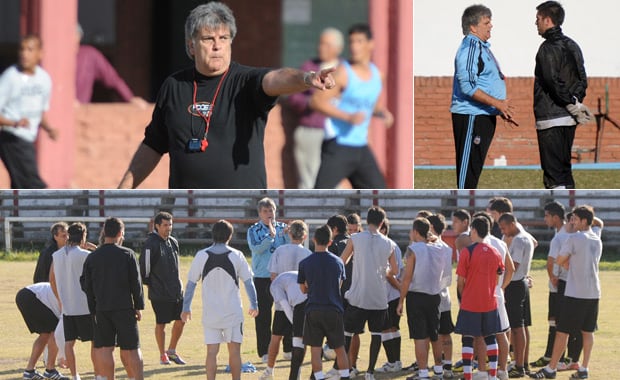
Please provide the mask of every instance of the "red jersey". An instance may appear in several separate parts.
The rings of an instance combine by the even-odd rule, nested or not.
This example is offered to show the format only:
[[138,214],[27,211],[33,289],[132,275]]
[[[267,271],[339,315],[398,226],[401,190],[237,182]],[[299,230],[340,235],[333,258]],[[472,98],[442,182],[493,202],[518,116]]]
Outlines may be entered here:
[[505,267],[504,266],[501,256],[494,247],[485,243],[474,243],[460,252],[456,274],[465,279],[465,285],[462,294],[460,309],[472,312],[488,312],[497,309],[497,303],[495,292],[499,274],[503,273]]

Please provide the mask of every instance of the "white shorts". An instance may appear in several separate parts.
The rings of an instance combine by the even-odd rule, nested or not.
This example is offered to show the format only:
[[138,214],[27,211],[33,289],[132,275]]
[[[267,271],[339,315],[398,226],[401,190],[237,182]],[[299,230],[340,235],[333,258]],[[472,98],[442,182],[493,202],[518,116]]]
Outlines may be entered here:
[[508,330],[510,326],[508,317],[505,305],[504,293],[500,285],[496,287],[497,308],[500,320],[500,326],[502,333]]
[[243,325],[241,322],[238,326],[220,329],[221,328],[210,328],[204,327],[204,340],[205,344],[209,344],[232,343],[230,342],[238,343],[242,343],[243,333]]

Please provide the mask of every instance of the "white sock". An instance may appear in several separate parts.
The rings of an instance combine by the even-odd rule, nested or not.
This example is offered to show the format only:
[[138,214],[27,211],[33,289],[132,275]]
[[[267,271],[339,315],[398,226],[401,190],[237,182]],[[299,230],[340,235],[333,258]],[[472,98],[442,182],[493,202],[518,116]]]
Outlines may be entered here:
[[439,374],[443,372],[443,367],[440,365],[434,365],[433,368],[433,370],[435,374]]
[[348,369],[343,369],[339,370],[339,373],[341,378],[344,377],[349,377],[350,375],[349,369],[347,368]]
[[317,371],[319,372],[314,372],[314,376],[316,380],[321,380],[325,379],[323,371]]

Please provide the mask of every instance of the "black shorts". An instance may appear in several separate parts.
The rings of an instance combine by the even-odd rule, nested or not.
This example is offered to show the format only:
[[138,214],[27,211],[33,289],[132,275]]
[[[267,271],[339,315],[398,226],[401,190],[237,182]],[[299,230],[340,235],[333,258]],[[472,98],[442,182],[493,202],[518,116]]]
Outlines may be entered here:
[[440,317],[439,306],[441,299],[439,294],[435,295],[431,295],[424,293],[410,291],[407,293],[406,302],[407,317],[409,329],[409,334],[411,339],[425,339],[430,338],[431,341],[437,341],[440,324]]
[[156,324],[166,324],[171,322],[175,320],[181,320],[181,315],[183,304],[183,300],[174,302],[150,301],[156,318]]
[[588,332],[594,332],[597,328],[597,323],[599,304],[599,299],[582,299],[570,297],[564,297],[562,305],[562,316],[556,330],[565,333],[577,333],[581,331]]
[[59,320],[53,312],[39,300],[33,292],[26,288],[22,288],[16,295],[15,301],[30,332],[39,334],[48,333],[53,333],[58,324]]
[[532,326],[531,308],[530,297],[530,289],[526,282],[525,292],[524,309],[524,325],[527,327]]
[[303,337],[305,315],[305,311],[306,301],[304,301],[294,307],[293,313],[293,317],[292,336],[295,337]]
[[380,333],[388,328],[388,309],[378,310],[367,310],[350,305],[345,311],[344,318],[344,328],[347,333],[360,334],[364,332],[364,325],[368,322],[368,328],[371,333]]
[[455,328],[453,321],[451,317],[451,311],[449,310],[440,313],[440,320],[439,329],[438,331],[439,335],[448,335],[454,332],[454,328]]
[[63,315],[63,320],[65,340],[68,341],[73,341],[78,339],[82,341],[93,341],[93,332],[94,324],[92,316],[89,313],[88,315],[70,316]]
[[336,311],[311,311],[306,313],[303,334],[303,343],[308,346],[315,347],[322,347],[325,337],[330,343],[330,347],[337,348],[344,346],[344,332],[343,317],[341,313]]
[[108,311],[97,311],[96,315],[94,343],[95,348],[119,346],[123,350],[134,350],[139,348],[139,335],[136,317],[134,309],[124,309],[126,310]]
[[385,329],[395,328],[398,330],[400,329],[399,324],[401,316],[397,313],[397,309],[399,302],[399,298],[398,298],[388,302],[387,328]]
[[513,281],[505,288],[505,295],[506,309],[511,329],[512,328],[525,327],[525,310],[526,290],[527,286],[524,280],[516,280],[518,281]]
[[557,316],[560,310],[560,302],[559,302],[562,296],[560,295],[556,292],[551,292],[549,293],[548,302],[548,320],[552,320],[557,321]]
[[272,335],[283,336],[291,336],[292,332],[292,325],[288,319],[284,311],[276,310],[274,313],[272,325]]

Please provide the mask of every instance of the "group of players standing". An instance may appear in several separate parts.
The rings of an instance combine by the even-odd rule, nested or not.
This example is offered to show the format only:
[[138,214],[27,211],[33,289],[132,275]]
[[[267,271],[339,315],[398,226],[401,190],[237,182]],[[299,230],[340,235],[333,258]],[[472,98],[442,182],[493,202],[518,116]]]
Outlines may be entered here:
[[[421,210],[414,221],[404,263],[399,246],[387,236],[390,227],[384,209],[372,206],[366,215],[367,229],[362,231],[359,215],[335,215],[313,232],[314,254],[302,246],[309,234],[307,224],[296,220],[287,225],[276,220],[276,205],[267,197],[258,202],[259,221],[248,229],[248,243],[253,255],[250,268],[242,252],[229,246],[234,227],[223,219],[212,227],[213,245],[198,252],[192,262],[184,292],[179,276],[179,244],[172,236],[172,215],[162,212],[155,217],[155,230],[148,236],[139,259],[128,249],[122,247],[123,223],[113,217],[106,222],[102,247],[87,247],[85,225],[54,226],[51,232],[58,243],[65,227],[66,246],[41,254],[36,273],[50,273],[50,282],[28,286],[19,292],[16,301],[31,332],[40,333],[23,378],[67,379],[55,370],[54,330],[62,311],[66,357],[73,379],[79,379],[72,347],[76,339],[93,341],[91,356],[97,379],[114,378],[113,346],[120,345],[122,361],[131,379],[143,379],[137,324],[143,308],[142,283],[147,285],[156,320],[155,333],[162,364],[186,364],[176,350],[185,323],[191,319],[191,302],[198,282],[202,280],[202,318],[207,355],[206,370],[208,379],[216,378],[218,345],[227,342],[232,379],[240,379],[241,367],[240,347],[243,337],[243,315],[239,281],[243,281],[249,300],[249,315],[256,320],[257,353],[268,366],[260,379],[272,379],[280,342],[284,341],[284,357],[291,360],[289,379],[298,379],[307,346],[311,347],[312,377],[317,380],[328,378],[345,379],[356,376],[361,333],[367,323],[371,335],[366,380],[374,379],[374,372],[402,372],[400,318],[405,307],[410,338],[414,340],[416,361],[408,369],[414,370],[412,379],[461,377],[455,373],[461,368],[463,379],[500,379],[526,377],[555,378],[557,369],[577,369],[571,378],[587,378],[600,295],[598,267],[602,246],[591,206],[578,206],[567,218],[562,205],[554,201],[545,205],[545,223],[557,232],[550,244],[548,267],[550,281],[549,314],[549,335],[546,353],[531,366],[546,366],[537,372],[529,372],[528,363],[530,312],[529,308],[530,266],[536,241],[515,218],[508,198],[492,198],[486,212],[454,211],[451,225],[456,234],[456,253],[441,239],[447,224],[443,215]],[[460,306],[456,326],[452,323],[450,291],[454,261]],[[334,367],[324,374],[321,361],[325,340],[335,354]],[[452,364],[452,331],[462,335],[462,361]],[[50,347],[43,375],[33,369],[46,344]],[[174,321],[170,346],[165,350],[165,325]],[[382,344],[389,362],[374,369]],[[430,350],[435,358],[431,369],[428,365]],[[577,363],[582,348],[584,356],[581,367]],[[515,362],[508,362],[510,345]],[[568,357],[562,355],[568,343]]]

